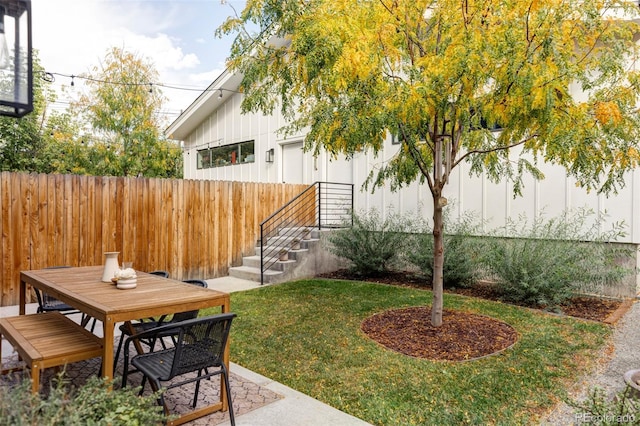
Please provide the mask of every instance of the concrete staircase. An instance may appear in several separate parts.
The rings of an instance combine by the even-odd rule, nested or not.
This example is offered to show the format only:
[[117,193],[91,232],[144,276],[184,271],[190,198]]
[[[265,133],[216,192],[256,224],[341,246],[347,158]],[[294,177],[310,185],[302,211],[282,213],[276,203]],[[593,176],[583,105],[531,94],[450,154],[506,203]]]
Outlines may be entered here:
[[[277,260],[273,258],[265,258],[265,263],[269,265],[271,259],[275,262],[269,269],[264,272],[264,284],[271,284],[303,278],[310,278],[317,274],[336,270],[342,267],[343,262],[326,250],[324,241],[331,230],[324,230],[312,229],[310,239],[300,239],[300,249],[291,248],[294,237],[290,236],[291,230],[285,229],[277,236],[269,238],[267,242],[268,252],[277,253],[282,249],[288,249],[288,260]],[[259,282],[261,281],[260,256],[261,247],[257,245],[254,255],[243,257],[243,265],[229,268],[229,276]]]

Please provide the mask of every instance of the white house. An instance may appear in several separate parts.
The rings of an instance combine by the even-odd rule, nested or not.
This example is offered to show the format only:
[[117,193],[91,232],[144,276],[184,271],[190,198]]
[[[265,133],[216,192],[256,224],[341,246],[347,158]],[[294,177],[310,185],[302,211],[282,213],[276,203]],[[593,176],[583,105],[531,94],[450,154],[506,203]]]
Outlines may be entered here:
[[[400,213],[417,212],[425,218],[432,217],[431,196],[428,188],[415,184],[394,194],[388,189],[377,189],[373,194],[361,188],[369,172],[384,160],[390,158],[399,147],[389,138],[382,153],[376,158],[371,154],[364,153],[349,161],[344,159],[332,160],[325,153],[316,158],[302,150],[303,134],[285,138],[277,132],[285,123],[280,115],[242,114],[240,108],[242,94],[237,91],[241,77],[225,70],[168,128],[166,133],[170,138],[184,142],[184,178],[199,179],[299,183],[312,183],[318,181],[354,183],[356,192],[354,209],[361,210],[376,208],[383,213],[391,209]],[[486,228],[493,229],[504,224],[507,218],[525,214],[530,219],[541,213],[553,217],[570,208],[588,207],[597,212],[606,212],[608,223],[625,221],[628,236],[623,241],[640,245],[640,169],[628,174],[626,187],[609,197],[580,189],[560,166],[545,165],[543,169],[546,179],[539,181],[529,178],[526,182],[522,197],[514,198],[510,183],[494,184],[481,177],[470,177],[466,165],[458,167],[445,191],[453,217],[464,211],[472,211],[487,222]]]

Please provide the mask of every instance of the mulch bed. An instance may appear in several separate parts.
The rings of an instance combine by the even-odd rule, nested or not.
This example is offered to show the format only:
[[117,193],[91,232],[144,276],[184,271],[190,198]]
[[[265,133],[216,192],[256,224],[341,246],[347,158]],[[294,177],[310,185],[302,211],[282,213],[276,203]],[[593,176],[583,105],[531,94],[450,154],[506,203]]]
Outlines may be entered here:
[[443,324],[438,327],[431,326],[430,307],[413,307],[403,309],[389,310],[365,319],[361,326],[362,331],[375,341],[390,349],[410,356],[437,360],[460,361],[474,359],[502,351],[515,343],[518,337],[517,332],[508,324],[485,316],[469,313],[446,310],[443,311]]

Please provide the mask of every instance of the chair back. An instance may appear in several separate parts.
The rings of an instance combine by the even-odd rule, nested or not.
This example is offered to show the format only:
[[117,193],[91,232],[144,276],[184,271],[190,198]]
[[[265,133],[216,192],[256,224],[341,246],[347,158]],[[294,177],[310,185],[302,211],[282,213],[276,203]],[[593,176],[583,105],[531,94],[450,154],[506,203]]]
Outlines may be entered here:
[[[177,313],[173,315],[171,322],[178,322],[187,320],[197,318],[199,310],[192,310],[194,311],[189,311]],[[196,279],[191,279],[187,280],[183,280],[183,282],[205,288],[208,288],[208,284],[204,280]]]
[[236,313],[224,313],[185,321],[175,324],[179,331],[175,346],[175,353],[169,379],[179,375],[211,367],[219,367],[223,364],[224,354],[227,344],[232,320],[236,317]]
[[154,275],[159,276],[165,278],[169,278],[169,274],[167,271],[161,270],[155,270],[148,273]]
[[[54,311],[57,306],[61,308],[61,310],[67,310],[72,308],[70,306],[62,302],[56,298],[44,292],[41,292],[38,288],[33,288],[36,295],[38,306],[38,312],[42,312],[48,308]],[[72,266],[64,265],[57,266],[52,266],[46,267],[43,269],[58,269],[69,268]]]

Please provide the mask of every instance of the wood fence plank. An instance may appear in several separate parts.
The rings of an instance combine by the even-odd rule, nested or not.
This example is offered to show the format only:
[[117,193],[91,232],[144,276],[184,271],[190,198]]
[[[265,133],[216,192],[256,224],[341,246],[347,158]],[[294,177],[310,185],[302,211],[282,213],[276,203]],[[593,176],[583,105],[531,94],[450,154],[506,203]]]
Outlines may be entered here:
[[77,176],[76,179],[75,197],[77,200],[78,210],[75,216],[80,219],[77,222],[76,227],[78,235],[78,252],[77,257],[79,264],[87,264],[89,260],[87,255],[88,247],[88,241],[87,241],[89,229],[89,218],[88,189],[87,176]]
[[46,231],[46,206],[42,201],[47,199],[42,197],[46,189],[41,183],[41,175],[35,174],[30,174],[30,185],[33,187],[32,192],[33,196],[30,208],[30,233],[31,255],[30,267],[34,268],[44,262],[43,256],[46,256]]
[[189,187],[189,181],[176,181],[175,219],[177,225],[176,230],[176,237],[172,255],[174,256],[177,276],[176,278],[181,280],[187,278],[184,273],[184,259],[182,255],[186,250],[184,246],[185,234],[185,202],[186,204],[185,186]]
[[102,248],[104,243],[103,240],[104,236],[102,232],[102,216],[104,211],[103,198],[103,177],[96,177],[92,188],[93,192],[94,208],[93,210],[94,216],[92,227],[92,232],[93,232],[91,264],[95,265],[99,265],[103,264],[103,252]]
[[27,178],[28,182],[30,196],[29,207],[29,220],[28,229],[29,235],[28,239],[29,243],[29,267],[32,268],[39,263],[41,249],[39,248],[40,244],[41,233],[40,214],[41,210],[40,206],[39,181],[37,174],[29,174]]
[[30,223],[29,218],[29,205],[31,197],[29,186],[28,174],[22,173],[16,174],[16,183],[12,188],[12,201],[17,208],[14,212],[15,216],[14,226],[18,234],[16,239],[13,241],[15,257],[13,259],[13,268],[11,277],[11,281],[15,283],[19,282],[19,271],[23,269],[30,269],[30,255],[29,242],[30,234],[29,227]]
[[170,265],[172,264],[171,259],[170,245],[175,239],[173,232],[175,225],[172,220],[174,208],[173,203],[173,181],[165,178],[162,182],[162,191],[160,204],[158,212],[160,212],[160,224],[158,228],[159,242],[160,247],[158,264],[153,266],[152,269],[159,269],[167,271],[171,274],[171,270]]
[[62,230],[62,234],[65,242],[63,246],[64,254],[63,264],[76,266],[74,260],[75,260],[76,250],[74,236],[74,214],[73,203],[74,199],[73,192],[73,184],[74,176],[69,175],[65,175],[63,183],[63,197],[62,201],[63,211],[61,212],[63,225]]
[[221,271],[225,268],[221,265],[222,261],[220,250],[220,244],[221,234],[220,236],[221,219],[220,215],[221,209],[221,196],[220,192],[221,182],[217,181],[213,181],[211,184],[211,195],[210,206],[212,206],[212,213],[211,215],[212,219],[210,232],[209,236],[212,241],[212,251],[210,257],[215,265],[214,270],[214,276],[221,276],[225,274]]
[[158,179],[147,179],[148,187],[148,197],[147,226],[146,226],[148,250],[145,265],[146,271],[150,271],[158,268],[159,248],[159,225],[162,218],[161,216],[162,212],[160,202],[162,194],[161,192],[162,180]]

